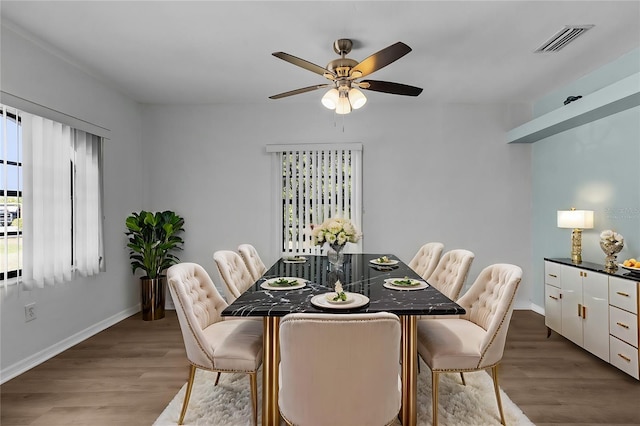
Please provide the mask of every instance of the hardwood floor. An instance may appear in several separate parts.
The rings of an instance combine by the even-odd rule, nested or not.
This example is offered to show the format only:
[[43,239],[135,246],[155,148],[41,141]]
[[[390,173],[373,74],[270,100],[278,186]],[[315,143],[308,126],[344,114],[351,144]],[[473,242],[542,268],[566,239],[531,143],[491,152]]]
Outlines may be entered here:
[[[14,379],[0,386],[0,424],[4,426],[25,425],[151,425],[187,379],[188,367],[175,311],[167,311],[166,319],[150,322],[142,321],[139,314],[129,318]],[[640,382],[586,352],[554,333],[547,340],[543,317],[530,311],[515,311],[511,322],[507,345],[500,373],[501,387],[536,425],[621,425],[640,424]]]

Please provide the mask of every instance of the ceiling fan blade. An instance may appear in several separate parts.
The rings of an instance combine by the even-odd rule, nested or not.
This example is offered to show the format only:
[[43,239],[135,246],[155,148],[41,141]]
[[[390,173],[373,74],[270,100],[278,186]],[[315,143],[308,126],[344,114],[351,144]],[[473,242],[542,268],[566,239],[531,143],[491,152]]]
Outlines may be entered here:
[[290,91],[270,96],[268,97],[271,99],[278,99],[290,96],[308,92],[319,89],[328,87],[334,85],[329,83],[327,84],[323,84],[311,86]]
[[336,74],[320,66],[305,60],[283,52],[273,52],[272,55],[283,60],[323,76],[332,75],[334,78]]
[[372,80],[364,80],[358,83],[359,87],[363,89],[392,94],[402,95],[409,96],[417,96],[424,90],[418,87],[397,83],[384,81]]
[[355,71],[361,74],[355,78],[362,77],[372,73],[382,68],[399,59],[403,56],[409,53],[412,49],[402,42],[398,42],[379,51],[368,57],[355,66],[351,71],[351,75],[353,76]]

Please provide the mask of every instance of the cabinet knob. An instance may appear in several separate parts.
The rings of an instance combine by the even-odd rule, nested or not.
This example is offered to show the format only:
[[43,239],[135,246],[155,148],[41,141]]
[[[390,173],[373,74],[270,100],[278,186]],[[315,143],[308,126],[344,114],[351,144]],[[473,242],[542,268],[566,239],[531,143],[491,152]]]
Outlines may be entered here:
[[558,300],[558,298],[554,296],[550,295],[549,297],[554,300]]
[[629,326],[625,324],[620,322],[616,322],[617,325],[626,329],[629,329]]
[[580,304],[578,304],[578,316],[581,317],[582,317],[582,305]]
[[624,297],[629,297],[629,294],[624,292],[618,291],[615,293],[617,294]]
[[550,277],[557,278],[557,275],[555,274],[548,274]]

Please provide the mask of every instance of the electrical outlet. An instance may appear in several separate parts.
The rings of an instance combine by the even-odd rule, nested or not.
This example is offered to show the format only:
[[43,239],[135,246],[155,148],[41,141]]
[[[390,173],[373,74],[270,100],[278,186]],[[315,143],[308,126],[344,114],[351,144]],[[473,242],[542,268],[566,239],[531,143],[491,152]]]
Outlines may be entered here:
[[28,322],[36,319],[36,306],[35,302],[25,305],[25,322]]

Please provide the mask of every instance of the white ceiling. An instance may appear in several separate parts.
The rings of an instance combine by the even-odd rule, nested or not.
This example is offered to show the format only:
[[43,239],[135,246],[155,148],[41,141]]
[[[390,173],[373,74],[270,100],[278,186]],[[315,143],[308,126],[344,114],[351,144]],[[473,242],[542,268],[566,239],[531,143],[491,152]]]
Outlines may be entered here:
[[[268,100],[269,95],[326,82],[321,76],[273,57],[272,52],[283,51],[322,66],[338,57],[331,47],[336,38],[353,38],[355,45],[349,57],[359,61],[397,41],[407,43],[414,51],[366,78],[420,86],[425,90],[415,102],[529,102],[578,78],[640,46],[640,1],[414,1],[410,2],[360,1],[352,2],[192,1],[2,1],[0,10],[3,24],[42,43],[50,49],[139,102],[157,104],[303,102],[318,101],[323,91],[306,93],[278,100]],[[532,53],[564,25],[596,24],[594,28],[557,53]],[[390,102],[405,98],[389,94],[366,92],[378,102]]]

